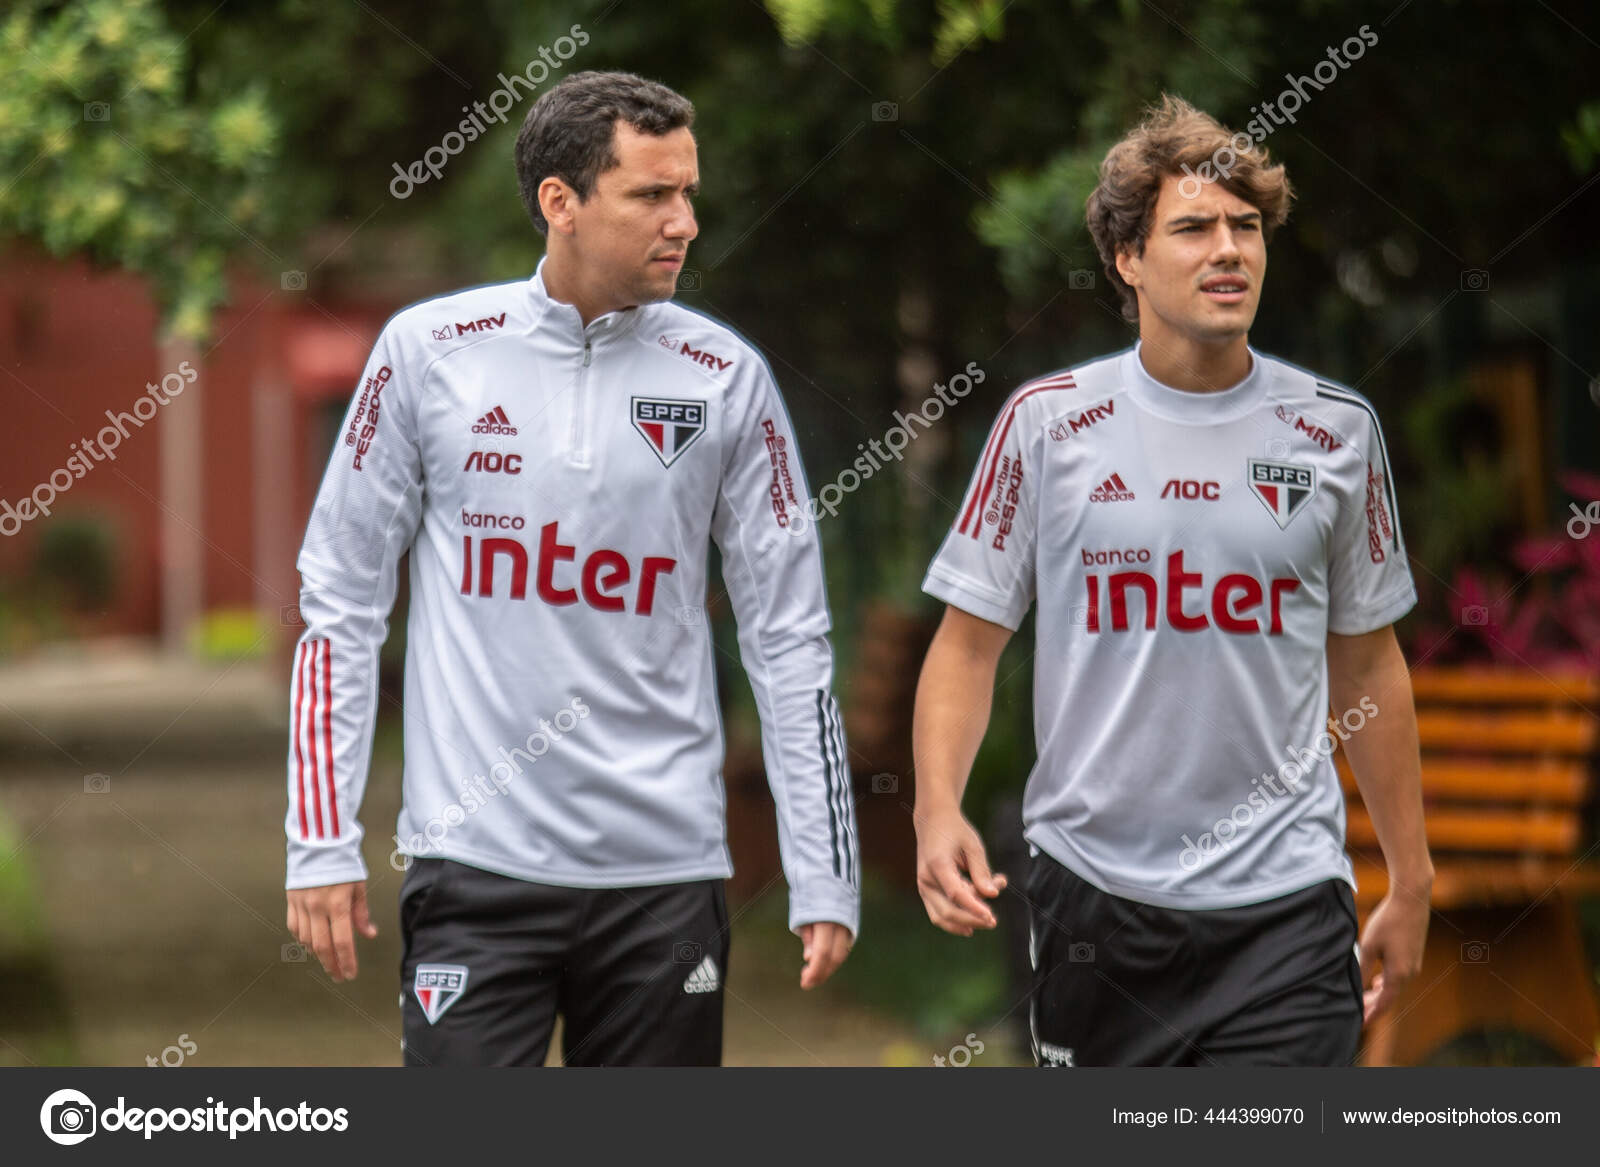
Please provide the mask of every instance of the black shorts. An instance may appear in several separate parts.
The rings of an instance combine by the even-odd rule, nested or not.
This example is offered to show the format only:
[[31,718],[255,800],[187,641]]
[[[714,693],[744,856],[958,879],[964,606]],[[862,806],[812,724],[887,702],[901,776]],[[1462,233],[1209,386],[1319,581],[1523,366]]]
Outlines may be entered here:
[[1355,1062],[1362,1028],[1362,983],[1356,952],[1357,920],[1352,892],[1344,881],[1328,880],[1289,895],[1238,908],[1174,911],[1103,893],[1042,852],[1030,858],[1023,894],[1029,903],[1032,980],[1030,1026],[1037,1065],[1261,1065],[1330,1066]]
[[407,1066],[543,1066],[557,1013],[563,1018],[563,1062],[567,1065],[719,1065],[722,1057],[723,985],[728,966],[729,930],[722,879],[629,888],[583,889],[532,883],[445,859],[413,859],[401,892],[403,1035]]

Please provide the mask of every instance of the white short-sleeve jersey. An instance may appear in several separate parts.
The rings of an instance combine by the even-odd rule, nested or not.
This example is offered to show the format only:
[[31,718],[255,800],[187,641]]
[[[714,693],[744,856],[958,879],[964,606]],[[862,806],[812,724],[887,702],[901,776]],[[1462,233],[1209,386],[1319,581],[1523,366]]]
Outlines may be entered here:
[[[1037,601],[1034,717],[1038,756],[1024,795],[1027,840],[1106,892],[1171,908],[1208,909],[1260,902],[1334,877],[1354,881],[1344,849],[1344,802],[1330,754],[1326,635],[1377,631],[1406,613],[1416,602],[1377,414],[1361,395],[1253,350],[1250,374],[1232,389],[1204,394],[1175,390],[1149,377],[1135,348],[1021,385],[1002,407],[955,521],[923,584],[927,593],[982,618],[1014,629]],[[1387,713],[1375,695],[1339,715],[1338,733],[1349,734]]]

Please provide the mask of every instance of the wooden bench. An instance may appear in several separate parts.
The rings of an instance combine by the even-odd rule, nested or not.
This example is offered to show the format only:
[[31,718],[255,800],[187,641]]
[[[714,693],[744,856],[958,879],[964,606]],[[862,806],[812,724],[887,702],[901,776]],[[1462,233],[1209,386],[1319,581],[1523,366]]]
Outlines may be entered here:
[[[1418,718],[1427,832],[1436,872],[1423,971],[1387,1014],[1375,1020],[1364,1036],[1364,1065],[1415,1065],[1431,1059],[1456,1037],[1484,1033],[1519,1034],[1546,1046],[1553,1061],[1591,1063],[1600,1031],[1593,966],[1584,947],[1573,900],[1600,891],[1600,845],[1586,831],[1585,814],[1596,791],[1592,769],[1600,727],[1600,685],[1592,676],[1551,677],[1506,670],[1418,669],[1412,676]],[[1376,835],[1342,750],[1335,757],[1347,798],[1347,841],[1359,884],[1357,904],[1362,924],[1389,887]]]

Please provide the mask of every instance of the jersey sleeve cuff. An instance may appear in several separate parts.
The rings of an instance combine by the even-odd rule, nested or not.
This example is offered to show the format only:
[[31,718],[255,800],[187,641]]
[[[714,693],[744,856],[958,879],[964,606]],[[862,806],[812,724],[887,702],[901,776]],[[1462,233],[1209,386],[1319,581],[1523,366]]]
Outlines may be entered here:
[[1018,605],[985,588],[980,588],[972,581],[952,575],[935,567],[930,568],[921,588],[925,593],[982,619],[998,624],[1015,631],[1021,623],[1026,611],[1026,605]]
[[797,936],[802,925],[823,922],[835,922],[849,929],[853,942],[859,935],[860,902],[858,897],[842,897],[823,900],[800,900],[791,896],[789,916],[789,930]]
[[335,846],[317,847],[291,842],[289,846],[285,890],[291,890],[367,880],[368,873],[358,847]]
[[1404,588],[1372,606],[1341,614],[1337,619],[1330,615],[1328,630],[1336,635],[1355,636],[1372,632],[1394,623],[1413,608],[1418,600],[1414,585],[1409,584]]

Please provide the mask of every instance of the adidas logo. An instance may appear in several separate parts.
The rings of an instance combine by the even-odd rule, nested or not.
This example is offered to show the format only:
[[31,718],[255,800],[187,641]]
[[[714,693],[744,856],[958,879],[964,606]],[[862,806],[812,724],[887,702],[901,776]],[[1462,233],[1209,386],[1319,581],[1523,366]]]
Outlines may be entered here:
[[519,432],[511,423],[503,407],[497,406],[487,413],[472,426],[471,432],[478,434],[515,435]]
[[707,955],[686,979],[683,985],[684,993],[697,994],[715,992],[721,988],[719,969],[711,956]]
[[1105,502],[1130,501],[1135,498],[1134,493],[1128,489],[1118,473],[1114,473],[1089,495],[1090,502]]

